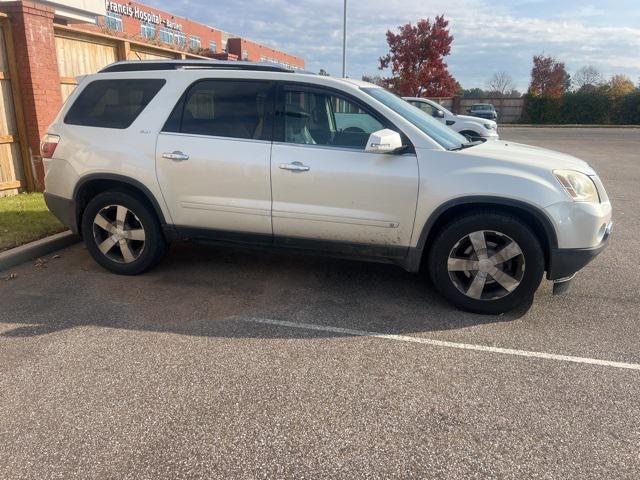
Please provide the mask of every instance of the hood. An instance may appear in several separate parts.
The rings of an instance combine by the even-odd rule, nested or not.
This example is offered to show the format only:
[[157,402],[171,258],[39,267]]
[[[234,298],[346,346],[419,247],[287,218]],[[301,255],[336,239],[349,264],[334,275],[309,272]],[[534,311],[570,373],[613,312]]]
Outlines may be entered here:
[[467,121],[471,121],[484,124],[485,123],[496,124],[496,122],[490,119],[483,118],[479,117],[464,115],[456,115],[457,118]]
[[547,149],[513,142],[497,141],[487,141],[482,144],[460,151],[467,154],[512,163],[543,168],[550,170],[559,169],[569,169],[578,171],[590,175],[596,175],[595,171],[584,161],[570,155]]

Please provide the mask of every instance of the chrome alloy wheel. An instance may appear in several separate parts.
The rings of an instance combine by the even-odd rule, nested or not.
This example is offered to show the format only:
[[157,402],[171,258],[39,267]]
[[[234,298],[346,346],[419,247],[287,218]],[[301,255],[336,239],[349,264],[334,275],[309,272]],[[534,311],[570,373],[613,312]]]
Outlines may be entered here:
[[145,232],[144,227],[138,218],[132,211],[121,205],[108,205],[100,210],[96,215],[93,222],[93,235],[100,252],[112,261],[119,263],[130,263],[138,259],[144,250],[145,242]]
[[525,259],[521,249],[515,241],[506,235],[496,231],[482,230],[468,234],[458,241],[451,250],[448,258],[447,269],[451,280],[459,291],[469,297],[478,300],[495,300],[505,297],[517,288],[523,279],[525,268]]

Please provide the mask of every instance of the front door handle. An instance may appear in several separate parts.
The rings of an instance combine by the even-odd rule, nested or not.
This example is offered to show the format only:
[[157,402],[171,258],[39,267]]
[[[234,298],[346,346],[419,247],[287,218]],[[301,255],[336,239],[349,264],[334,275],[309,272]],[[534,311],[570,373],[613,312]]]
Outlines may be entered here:
[[189,155],[183,153],[183,152],[179,151],[176,151],[172,152],[166,152],[162,154],[162,157],[168,159],[176,161],[184,161],[189,159]]
[[301,172],[310,170],[310,167],[304,165],[300,162],[296,161],[293,162],[288,164],[280,164],[278,168],[291,171]]

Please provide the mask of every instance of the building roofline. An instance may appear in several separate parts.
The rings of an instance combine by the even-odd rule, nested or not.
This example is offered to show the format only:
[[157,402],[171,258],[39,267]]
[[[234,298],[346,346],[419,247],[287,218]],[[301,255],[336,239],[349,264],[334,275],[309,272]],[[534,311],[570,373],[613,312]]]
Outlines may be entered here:
[[113,63],[103,68],[99,73],[135,71],[167,70],[190,69],[205,69],[238,70],[267,71],[277,72],[294,73],[297,71],[267,62],[232,61],[216,60],[136,60],[132,61],[122,61]]

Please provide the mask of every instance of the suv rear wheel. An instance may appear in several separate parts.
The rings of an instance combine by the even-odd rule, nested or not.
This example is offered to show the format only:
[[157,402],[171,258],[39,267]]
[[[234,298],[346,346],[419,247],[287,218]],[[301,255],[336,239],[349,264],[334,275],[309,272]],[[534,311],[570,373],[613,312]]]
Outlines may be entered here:
[[430,250],[428,265],[432,281],[438,291],[455,306],[471,312],[487,314],[500,314],[521,306],[529,305],[542,279],[544,271],[544,254],[538,239],[527,225],[514,216],[498,212],[484,212],[461,217],[444,227],[433,242]]
[[161,228],[154,211],[143,202],[128,193],[116,191],[109,191],[97,195],[89,202],[82,216],[82,231],[85,243],[90,253],[99,264],[111,272],[128,275],[134,275],[144,272],[157,264],[166,250],[166,245]]

